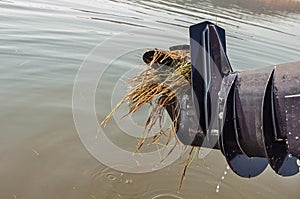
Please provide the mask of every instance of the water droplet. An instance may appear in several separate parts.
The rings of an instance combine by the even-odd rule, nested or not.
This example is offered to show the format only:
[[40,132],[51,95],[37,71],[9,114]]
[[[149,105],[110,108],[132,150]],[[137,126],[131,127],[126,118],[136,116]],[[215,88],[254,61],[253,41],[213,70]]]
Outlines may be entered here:
[[212,135],[219,135],[219,131],[216,129],[212,129],[211,132]]
[[288,135],[291,135],[293,133],[289,132],[288,131]]
[[220,187],[219,183],[216,188],[216,193],[218,193],[220,188]]
[[227,175],[227,171],[224,171],[224,175]]
[[228,166],[225,168],[228,170],[231,168]]
[[226,92],[226,89],[222,88],[224,89],[222,89],[218,92],[218,96],[223,97],[224,98],[226,94],[225,90]]
[[130,179],[126,179],[125,184],[132,184],[133,182],[134,181]]
[[219,114],[219,118],[222,119],[223,119],[223,112],[220,112]]
[[297,136],[294,138],[297,140],[300,138]]
[[225,177],[223,176],[222,175],[221,180],[224,180]]

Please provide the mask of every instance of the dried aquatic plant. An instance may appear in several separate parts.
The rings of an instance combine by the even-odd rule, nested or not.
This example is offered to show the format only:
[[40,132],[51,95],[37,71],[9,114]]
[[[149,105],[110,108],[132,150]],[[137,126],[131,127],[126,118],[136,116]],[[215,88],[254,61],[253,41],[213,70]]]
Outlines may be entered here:
[[[131,80],[130,85],[132,86],[118,104],[113,109],[109,115],[102,121],[101,126],[105,126],[114,113],[123,103],[127,103],[129,107],[129,111],[127,115],[135,112],[147,103],[152,106],[152,111],[145,125],[145,131],[150,132],[155,124],[160,120],[160,127],[165,108],[175,104],[174,99],[177,93],[181,93],[183,88],[189,84],[191,80],[190,73],[191,68],[188,51],[184,51],[180,50],[172,51],[154,50],[149,63],[145,70]],[[138,150],[143,143],[143,140],[137,149]],[[165,64],[166,60],[170,63]],[[158,137],[154,136],[157,141]],[[164,134],[161,131],[160,134]]]
[[[153,129],[155,125],[159,125],[159,130],[154,135],[151,142],[153,144],[158,144],[163,135],[166,139],[164,146],[168,145],[172,139],[176,139],[176,143],[162,160],[163,162],[179,143],[177,139],[175,129],[177,125],[177,118],[180,113],[180,110],[175,117],[172,125],[164,128],[162,122],[164,119],[165,109],[170,106],[178,106],[175,99],[177,94],[183,92],[185,88],[191,84],[191,67],[189,51],[185,50],[166,51],[154,49],[156,50],[150,51],[145,53],[143,58],[147,65],[144,71],[143,71],[129,82],[131,86],[125,95],[117,105],[113,109],[109,115],[102,121],[101,126],[105,126],[114,113],[123,103],[127,103],[129,107],[129,112],[124,117],[135,112],[146,104],[150,104],[152,109],[144,126],[144,137],[140,139],[136,151],[137,152],[142,148]],[[192,147],[186,159],[180,181],[179,190],[181,189],[183,180],[185,176],[187,168],[189,164],[191,155],[195,147]]]

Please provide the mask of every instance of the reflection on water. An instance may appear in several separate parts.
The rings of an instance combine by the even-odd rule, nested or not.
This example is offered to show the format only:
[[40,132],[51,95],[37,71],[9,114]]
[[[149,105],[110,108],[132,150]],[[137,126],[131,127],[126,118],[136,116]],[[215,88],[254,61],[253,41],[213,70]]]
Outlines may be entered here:
[[[214,0],[208,1],[184,0],[129,0],[86,0],[72,1],[68,0],[52,1],[31,0],[27,1],[15,0],[0,0],[0,111],[0,124],[1,128],[0,139],[0,198],[101,198],[207,198],[298,198],[300,193],[298,187],[300,181],[299,176],[284,178],[276,175],[270,168],[260,176],[251,180],[239,178],[228,169],[223,157],[217,150],[211,153],[204,159],[195,159],[190,167],[181,194],[176,193],[178,185],[178,161],[159,171],[136,175],[111,169],[95,160],[84,148],[76,132],[72,115],[72,92],[75,76],[83,60],[96,45],[113,36],[117,37],[122,32],[137,28],[144,30],[141,35],[148,39],[140,41],[147,48],[149,43],[155,46],[163,46],[167,39],[171,39],[181,44],[187,42],[188,26],[206,20],[216,22],[226,30],[228,53],[234,69],[240,70],[300,60],[300,2],[295,0]],[[141,63],[140,54],[132,51],[111,64],[102,84],[95,95],[98,118],[103,118],[110,110],[110,97],[116,82],[115,78],[122,75],[125,70]],[[132,149],[136,139],[124,138],[116,126],[110,124],[106,131],[115,142],[125,149]],[[125,39],[119,45],[130,46],[134,51],[137,47],[135,43]],[[158,42],[159,35],[154,35],[152,30],[160,30],[166,35]],[[105,52],[113,54],[116,50],[113,38],[111,46]],[[99,56],[97,62],[102,68],[106,57]]]

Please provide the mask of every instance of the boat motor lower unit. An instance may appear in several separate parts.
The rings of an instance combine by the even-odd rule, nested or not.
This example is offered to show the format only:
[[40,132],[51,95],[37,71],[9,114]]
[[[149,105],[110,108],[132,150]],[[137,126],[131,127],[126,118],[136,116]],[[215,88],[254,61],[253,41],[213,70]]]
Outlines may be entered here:
[[182,143],[187,145],[207,147],[221,150],[232,170],[241,177],[253,177],[262,173],[269,164],[276,173],[283,176],[289,176],[297,174],[300,170],[296,160],[300,158],[300,62],[291,63],[245,71],[237,72],[233,71],[226,54],[225,30],[209,22],[204,22],[190,27],[190,46],[183,46],[190,49],[192,69],[191,80],[191,87],[183,93],[176,96],[176,103],[167,108],[169,114],[176,122],[176,130],[178,138]]

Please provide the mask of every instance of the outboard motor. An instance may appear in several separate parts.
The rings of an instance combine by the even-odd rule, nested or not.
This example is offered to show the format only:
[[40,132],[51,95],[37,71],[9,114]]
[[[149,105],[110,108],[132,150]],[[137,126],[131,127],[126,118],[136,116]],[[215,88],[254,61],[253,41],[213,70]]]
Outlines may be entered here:
[[190,46],[192,70],[191,75],[191,88],[175,98],[179,105],[166,108],[174,120],[174,113],[178,113],[176,130],[179,140],[186,145],[207,147],[221,150],[229,165],[236,174],[243,177],[253,177],[262,173],[269,164],[276,173],[283,176],[289,176],[297,174],[300,170],[296,160],[300,158],[300,62],[286,64],[239,72],[234,72],[230,64],[226,54],[225,30],[209,22],[204,22],[190,27]]

